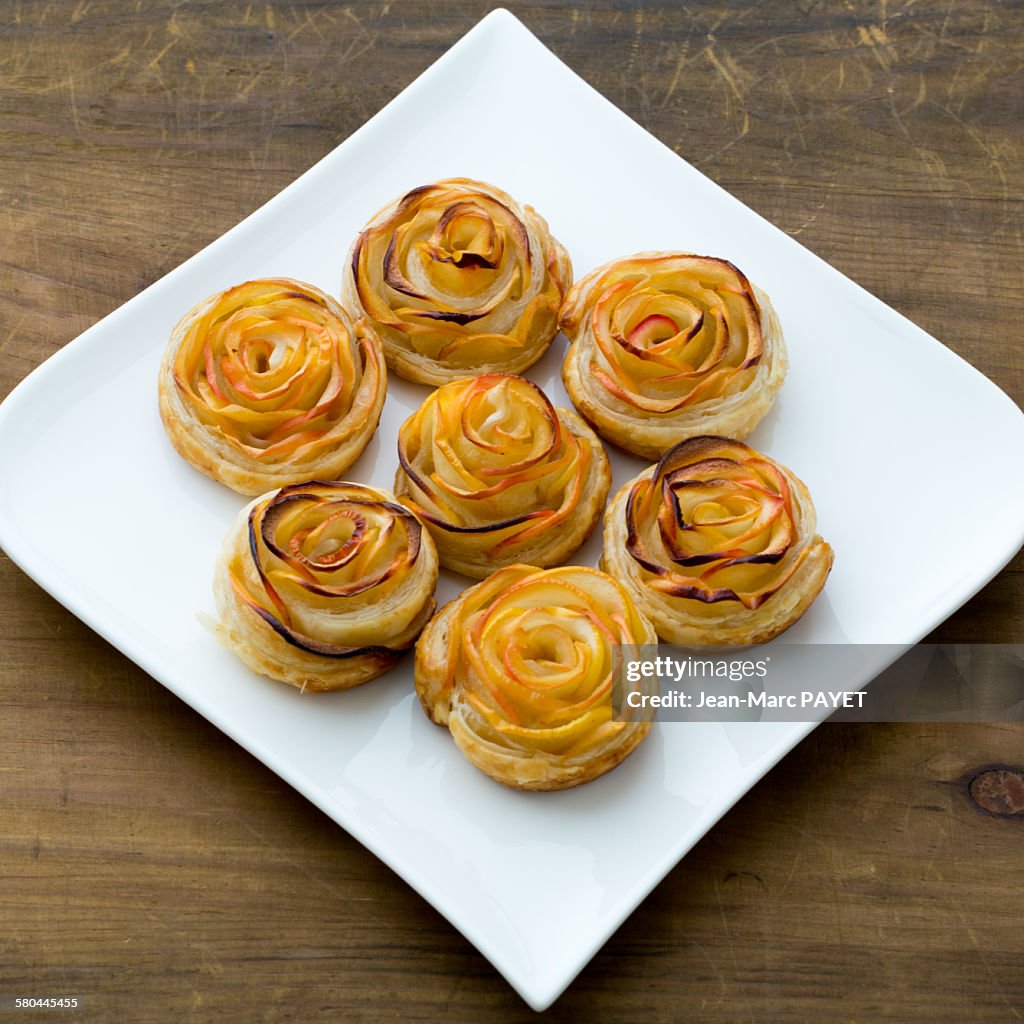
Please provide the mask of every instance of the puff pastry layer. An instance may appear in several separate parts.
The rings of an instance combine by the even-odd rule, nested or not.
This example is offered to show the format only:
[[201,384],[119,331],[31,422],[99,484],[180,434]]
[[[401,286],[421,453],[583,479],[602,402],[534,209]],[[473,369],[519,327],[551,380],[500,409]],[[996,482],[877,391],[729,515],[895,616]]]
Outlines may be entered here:
[[491,184],[456,177],[414,189],[379,211],[357,238],[350,253],[342,287],[344,301],[373,320],[382,337],[388,365],[403,378],[436,386],[478,372],[518,372],[538,361],[558,331],[558,313],[572,274],[570,258],[540,215]]
[[716,436],[704,436],[683,441],[617,493],[609,505],[605,519],[602,567],[622,583],[665,641],[692,647],[765,643],[796,622],[821,591],[833,563],[833,550],[816,532],[815,510],[806,486],[785,467],[740,442]]
[[610,464],[599,439],[573,410],[555,409],[537,386],[518,375],[490,374],[449,383],[434,391],[400,429],[398,446],[400,466],[395,480],[395,495],[425,523],[437,544],[441,565],[480,580],[500,566],[523,562],[542,567],[560,564],[582,544],[600,518],[611,482]]
[[214,589],[221,638],[252,670],[304,689],[320,691],[352,688],[381,674],[412,646],[433,611],[438,565],[433,541],[413,515],[384,490],[345,482],[313,482],[289,486],[253,500],[242,512],[226,536],[215,572]]
[[309,284],[285,278],[250,281],[210,297],[185,314],[172,333],[159,373],[159,407],[164,426],[176,450],[197,469],[243,494],[258,495],[274,487],[311,479],[339,477],[356,461],[376,430],[386,392],[386,371],[379,339],[365,321],[355,321],[336,300]]
[[549,790],[569,788],[598,777],[618,765],[648,733],[651,721],[614,721],[612,703],[614,645],[656,643],[656,633],[617,582],[598,570],[573,566],[542,570],[524,565],[505,567],[443,607],[426,627],[416,647],[415,685],[425,712],[435,722],[448,727],[456,744],[470,761],[497,781],[518,789]]
[[726,260],[677,252],[645,252],[605,264],[578,281],[570,291],[562,308],[561,327],[572,343],[563,366],[563,380],[572,401],[603,437],[637,456],[655,460],[685,437],[714,433],[740,438],[748,435],[769,410],[784,379],[788,364],[781,326],[767,295],[751,284],[739,270]]

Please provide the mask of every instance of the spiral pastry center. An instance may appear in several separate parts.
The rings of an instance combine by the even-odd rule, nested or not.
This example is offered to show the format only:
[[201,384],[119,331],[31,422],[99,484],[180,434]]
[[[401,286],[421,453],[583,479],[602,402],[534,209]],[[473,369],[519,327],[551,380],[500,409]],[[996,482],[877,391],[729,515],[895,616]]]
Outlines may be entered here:
[[[502,235],[488,211],[476,202],[454,203],[445,210],[427,241],[417,243],[426,268],[444,272],[446,265],[460,270],[477,271],[498,269],[502,261],[505,248]],[[489,280],[484,274],[468,274],[463,276],[448,275],[451,284],[463,283],[469,289],[482,287]]]

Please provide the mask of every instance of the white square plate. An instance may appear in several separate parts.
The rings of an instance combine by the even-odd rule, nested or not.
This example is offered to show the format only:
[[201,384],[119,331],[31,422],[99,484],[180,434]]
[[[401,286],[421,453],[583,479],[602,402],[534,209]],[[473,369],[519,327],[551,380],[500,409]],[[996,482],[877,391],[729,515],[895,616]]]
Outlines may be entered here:
[[[254,676],[216,643],[197,616],[212,609],[210,574],[219,540],[244,499],[200,476],[175,455],[161,430],[156,407],[156,370],[170,329],[184,310],[216,290],[257,276],[288,275],[337,292],[346,247],[367,218],[394,195],[438,178],[460,174],[492,181],[544,214],[581,274],[606,259],[644,249],[679,248],[730,258],[772,296],[786,331],[792,368],[778,403],[751,442],[795,469],[815,495],[821,530],[838,555],[826,592],[788,637],[802,641],[913,644],[1002,568],[1022,542],[1024,416],[1001,391],[944,347],[738,202],[664,147],[566,68],[509,13],[496,10],[370,122],[262,209],[67,346],[16,388],[0,409],[0,542],[12,558],[58,600],[298,789],[393,868],[471,940],[535,1009],[549,1005],[626,916],[726,810],[811,728],[793,723],[665,724],[615,773],[573,792],[531,795],[503,789],[467,764],[444,731],[427,722],[412,693],[410,666],[352,693],[308,696]],[[397,428],[428,391],[393,378],[379,432],[351,477],[391,486]],[[557,370],[566,345],[561,336],[530,376],[565,405]],[[616,487],[642,468],[638,461],[613,453]],[[593,539],[579,559],[593,564],[599,551]],[[460,584],[444,579],[439,597],[449,599]]]

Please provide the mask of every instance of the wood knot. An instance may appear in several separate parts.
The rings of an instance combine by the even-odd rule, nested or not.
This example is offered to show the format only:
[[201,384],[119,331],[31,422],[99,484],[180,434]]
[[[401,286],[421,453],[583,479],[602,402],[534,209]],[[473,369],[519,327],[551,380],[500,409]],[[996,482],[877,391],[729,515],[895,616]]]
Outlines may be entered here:
[[967,788],[970,799],[980,808],[990,814],[1000,817],[1009,817],[1024,816],[1024,770],[1000,767],[982,770],[971,779]]

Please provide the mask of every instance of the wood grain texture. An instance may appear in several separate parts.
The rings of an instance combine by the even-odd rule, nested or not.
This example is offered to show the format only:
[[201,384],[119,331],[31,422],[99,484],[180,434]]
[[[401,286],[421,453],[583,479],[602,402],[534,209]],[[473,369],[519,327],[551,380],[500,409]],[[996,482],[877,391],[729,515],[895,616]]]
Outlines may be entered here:
[[[0,994],[82,995],[87,1008],[69,1019],[97,1021],[526,1021],[534,1017],[476,951],[393,874],[286,785],[117,653],[0,557]],[[1024,6],[975,0],[780,0],[570,4],[555,1],[509,5],[558,55],[639,122],[737,196],[959,352],[1020,402],[1024,389],[1021,340]],[[464,33],[492,5],[461,0],[332,3],[291,0],[3,0],[0,20],[0,396],[68,340],[237,222],[352,132]],[[1006,1022],[1024,1019],[1024,820],[984,813],[969,797],[969,780],[982,766],[1024,763],[1024,731],[1006,726],[830,726],[820,728],[735,807],[626,923],[546,1017],[554,1021]],[[1020,557],[934,635],[944,641],[1022,641],[1024,558]]]

